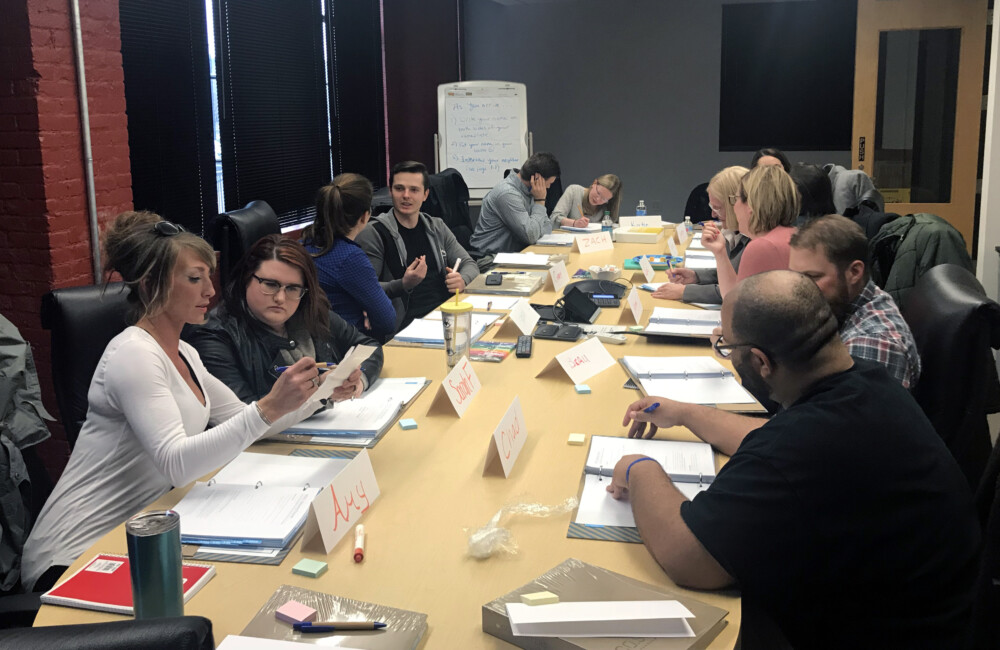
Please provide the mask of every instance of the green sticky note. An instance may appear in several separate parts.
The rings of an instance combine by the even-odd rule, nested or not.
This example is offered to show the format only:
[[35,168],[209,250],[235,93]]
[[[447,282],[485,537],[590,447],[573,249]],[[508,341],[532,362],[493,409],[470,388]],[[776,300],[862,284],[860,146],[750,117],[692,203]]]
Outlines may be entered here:
[[309,559],[302,559],[293,567],[292,572],[296,574],[303,575],[308,577],[317,578],[328,570],[328,566],[326,562]]

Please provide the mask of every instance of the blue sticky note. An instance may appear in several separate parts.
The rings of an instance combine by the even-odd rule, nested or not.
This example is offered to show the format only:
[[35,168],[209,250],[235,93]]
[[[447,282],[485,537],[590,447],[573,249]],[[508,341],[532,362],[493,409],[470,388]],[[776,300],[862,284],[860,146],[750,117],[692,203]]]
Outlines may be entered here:
[[574,387],[578,394],[590,394],[591,392],[589,385],[585,384],[576,384]]
[[415,429],[418,427],[417,422],[411,418],[399,420],[399,427],[405,430]]
[[328,567],[326,562],[319,561],[306,558],[299,561],[292,569],[293,573],[314,578],[318,577],[327,571]]

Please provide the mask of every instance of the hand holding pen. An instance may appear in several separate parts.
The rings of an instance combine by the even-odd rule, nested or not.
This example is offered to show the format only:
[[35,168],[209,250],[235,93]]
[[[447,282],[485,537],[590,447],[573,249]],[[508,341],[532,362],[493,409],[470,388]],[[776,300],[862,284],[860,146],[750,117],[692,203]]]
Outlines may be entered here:
[[681,424],[679,412],[683,405],[667,398],[649,396],[636,401],[628,406],[623,421],[623,426],[629,426],[628,438],[653,438],[660,427],[671,427]]

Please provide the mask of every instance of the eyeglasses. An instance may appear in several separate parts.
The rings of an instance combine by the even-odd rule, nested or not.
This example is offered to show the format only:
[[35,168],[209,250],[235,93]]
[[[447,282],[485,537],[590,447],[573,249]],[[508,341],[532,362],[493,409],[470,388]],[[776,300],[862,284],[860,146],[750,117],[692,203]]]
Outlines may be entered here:
[[179,225],[169,221],[163,220],[153,224],[152,231],[153,232],[161,236],[170,237],[175,236],[183,232],[187,232],[186,229]]
[[723,336],[719,336],[713,346],[714,350],[723,358],[729,358],[733,349],[744,347],[756,347],[762,349],[757,345],[753,343],[725,344]]
[[304,297],[308,291],[306,287],[296,284],[292,284],[284,285],[274,280],[262,278],[254,274],[253,277],[258,281],[261,292],[266,295],[275,295],[284,288],[286,297],[290,300],[297,301]]

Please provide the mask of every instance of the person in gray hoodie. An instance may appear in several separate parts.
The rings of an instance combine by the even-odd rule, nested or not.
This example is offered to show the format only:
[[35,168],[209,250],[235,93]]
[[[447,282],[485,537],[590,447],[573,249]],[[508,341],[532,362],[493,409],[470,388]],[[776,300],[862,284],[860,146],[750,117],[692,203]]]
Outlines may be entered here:
[[390,178],[393,209],[372,219],[356,240],[367,255],[386,294],[391,299],[397,315],[397,331],[433,310],[457,291],[462,291],[479,273],[478,265],[457,240],[443,220],[419,211],[429,194],[427,168],[424,164],[412,160],[395,164]]

